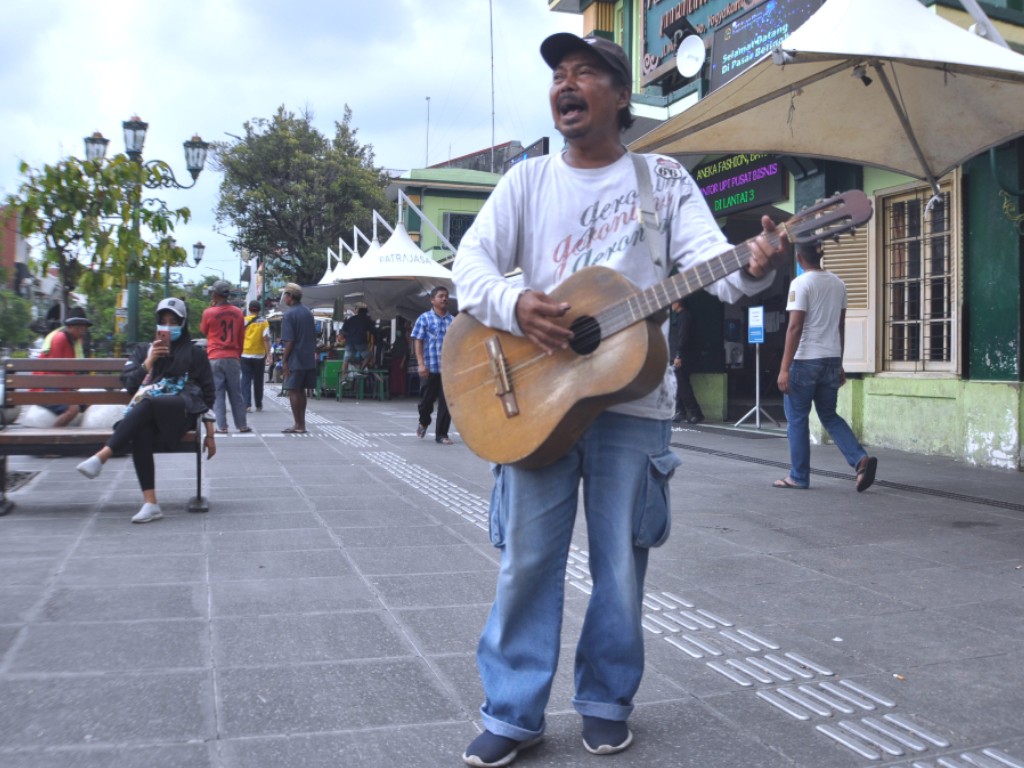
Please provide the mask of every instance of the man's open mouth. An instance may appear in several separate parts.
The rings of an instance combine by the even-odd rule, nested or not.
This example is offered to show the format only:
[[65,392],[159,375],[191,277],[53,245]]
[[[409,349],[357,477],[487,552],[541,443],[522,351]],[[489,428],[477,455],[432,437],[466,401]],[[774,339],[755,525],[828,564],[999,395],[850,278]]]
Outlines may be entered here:
[[587,111],[587,106],[585,101],[573,95],[567,95],[560,97],[557,101],[557,105],[559,114],[564,117],[572,116]]

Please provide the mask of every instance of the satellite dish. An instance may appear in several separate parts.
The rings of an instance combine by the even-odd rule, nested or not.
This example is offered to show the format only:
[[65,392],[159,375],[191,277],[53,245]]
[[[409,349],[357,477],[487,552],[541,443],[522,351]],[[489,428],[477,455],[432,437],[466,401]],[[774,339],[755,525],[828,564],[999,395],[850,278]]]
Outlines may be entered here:
[[676,66],[681,75],[686,78],[692,78],[700,72],[704,64],[706,51],[703,39],[698,35],[687,35],[679,44],[676,54]]

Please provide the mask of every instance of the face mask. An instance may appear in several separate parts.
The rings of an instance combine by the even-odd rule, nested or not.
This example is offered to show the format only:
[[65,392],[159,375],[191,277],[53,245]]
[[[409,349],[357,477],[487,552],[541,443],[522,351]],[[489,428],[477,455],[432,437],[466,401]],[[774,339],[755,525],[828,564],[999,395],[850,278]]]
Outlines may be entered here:
[[164,331],[169,332],[169,337],[172,342],[176,341],[180,338],[182,330],[182,326],[170,325],[157,325],[157,332]]

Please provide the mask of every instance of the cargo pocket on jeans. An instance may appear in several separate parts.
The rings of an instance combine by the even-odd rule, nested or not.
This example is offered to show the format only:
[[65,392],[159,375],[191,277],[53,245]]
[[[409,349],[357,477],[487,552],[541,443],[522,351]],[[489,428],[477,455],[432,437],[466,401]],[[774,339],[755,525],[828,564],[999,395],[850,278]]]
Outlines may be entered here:
[[505,544],[505,530],[508,506],[508,496],[505,484],[505,469],[503,465],[495,464],[492,468],[494,483],[492,490],[489,509],[489,538],[492,545],[497,548],[503,548]]
[[661,453],[650,456],[645,486],[641,493],[641,504],[635,513],[633,532],[635,546],[645,548],[659,547],[668,538],[670,527],[669,490],[668,483],[675,470],[682,462],[670,449]]

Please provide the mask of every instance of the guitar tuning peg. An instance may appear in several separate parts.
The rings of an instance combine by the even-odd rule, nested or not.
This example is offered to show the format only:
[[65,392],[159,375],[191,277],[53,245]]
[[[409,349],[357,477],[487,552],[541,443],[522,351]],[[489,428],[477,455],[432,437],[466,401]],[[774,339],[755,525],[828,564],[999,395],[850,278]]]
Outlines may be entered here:
[[833,241],[838,244],[840,241],[840,236],[839,234],[835,234],[832,238]]

